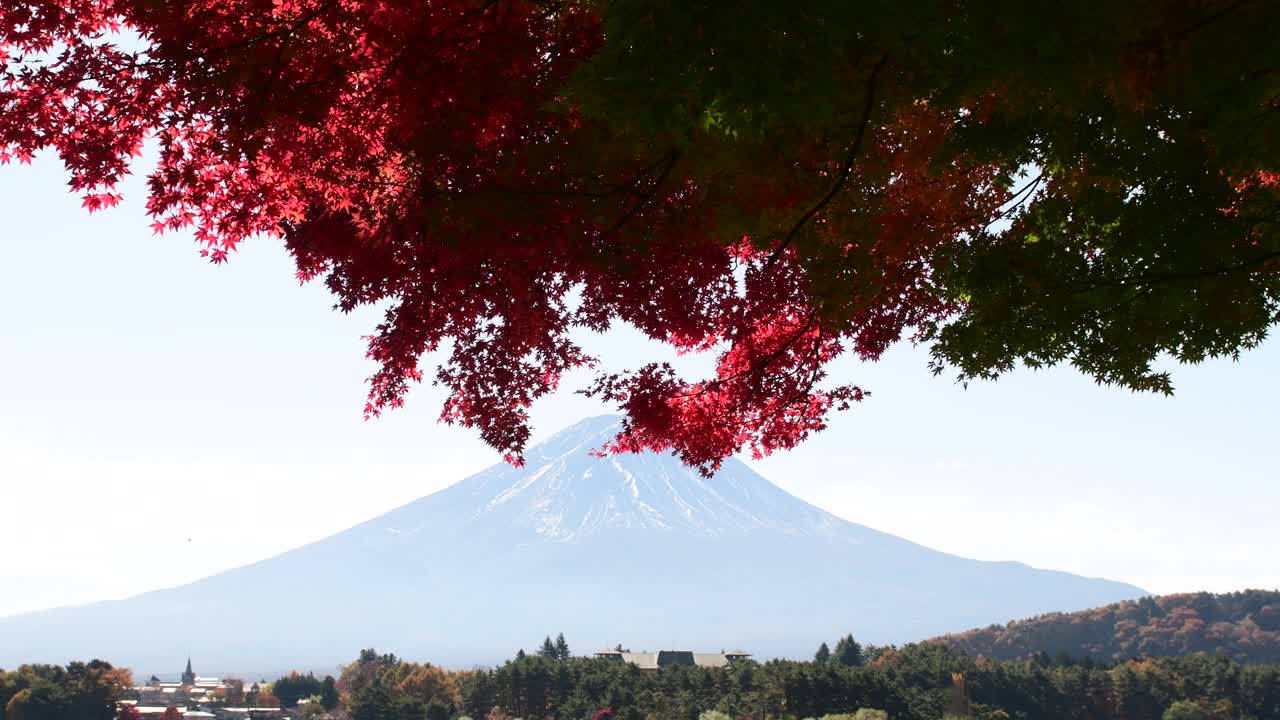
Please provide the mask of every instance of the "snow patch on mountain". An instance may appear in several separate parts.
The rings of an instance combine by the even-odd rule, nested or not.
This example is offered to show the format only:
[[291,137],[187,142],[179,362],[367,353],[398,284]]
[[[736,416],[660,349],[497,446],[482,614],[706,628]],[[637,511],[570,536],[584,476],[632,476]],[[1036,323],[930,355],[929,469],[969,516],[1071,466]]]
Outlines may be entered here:
[[[705,479],[670,453],[619,454],[602,457],[594,454],[622,429],[618,417],[604,416],[582,421],[529,450],[524,467],[499,465],[465,480],[441,494],[422,499],[413,505],[429,502],[434,511],[445,498],[456,506],[455,517],[466,519],[465,525],[505,529],[516,546],[540,541],[564,543],[582,541],[608,532],[637,533],[646,531],[711,538],[770,532],[793,536],[839,538],[857,543],[859,531],[867,531],[792,497],[734,459],[728,459],[713,479]],[[403,526],[412,526],[412,505],[387,517]]]

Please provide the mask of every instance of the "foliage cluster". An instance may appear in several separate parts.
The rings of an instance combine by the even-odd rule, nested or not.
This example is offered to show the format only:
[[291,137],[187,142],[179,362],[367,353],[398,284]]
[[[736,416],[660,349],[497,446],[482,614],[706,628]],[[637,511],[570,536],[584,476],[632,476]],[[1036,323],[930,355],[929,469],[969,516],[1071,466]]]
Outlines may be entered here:
[[86,662],[72,662],[64,667],[53,665],[24,665],[11,672],[0,671],[0,720],[111,720],[115,717],[117,701],[123,698],[133,684],[129,671],[100,660]]
[[368,415],[401,405],[429,352],[446,351],[434,379],[449,391],[441,418],[477,429],[484,440],[518,462],[529,436],[528,408],[572,370],[595,365],[573,334],[624,322],[678,351],[715,353],[714,373],[695,380],[659,362],[599,375],[583,390],[620,406],[628,422],[609,450],[670,449],[707,472],[740,449],[762,454],[793,446],[866,394],[848,378],[828,378],[830,364],[844,354],[872,360],[906,337],[931,342],[935,370],[953,369],[961,380],[996,377],[1016,366],[1069,363],[1103,383],[1170,393],[1171,379],[1152,364],[1164,354],[1189,363],[1254,347],[1280,317],[1280,84],[1273,48],[1280,4],[1263,0],[1176,2],[1129,0],[1065,7],[1005,0],[858,1],[489,0],[7,0],[0,4],[0,163],[56,151],[91,212],[120,202],[115,187],[150,137],[160,146],[147,203],[157,232],[188,230],[216,262],[256,233],[283,237],[302,280],[323,279],[344,312],[368,304],[387,308],[366,352],[379,367],[370,381]]
[[299,702],[311,698],[315,698],[320,706],[327,710],[332,710],[338,704],[338,697],[335,678],[327,676],[322,680],[309,673],[305,676],[295,672],[291,673],[278,679],[270,685],[270,692],[279,702],[281,707],[290,708],[297,706]]
[[263,685],[255,682],[251,685],[249,690],[244,692],[244,704],[249,707],[277,708],[281,707],[281,701],[275,696],[271,685],[267,684]]
[[354,663],[345,666],[336,686],[341,691],[352,720],[448,720],[456,715],[461,699],[460,684],[469,674],[449,671],[429,663],[404,662],[393,654],[380,654],[372,649],[365,649]]
[[948,636],[938,639],[971,655],[999,659],[1028,658],[1038,654],[1110,661],[1146,656],[1173,656],[1203,652],[1247,662],[1280,663],[1280,592],[1254,590],[1225,594],[1196,593],[1144,598],[1072,613],[1055,613]]

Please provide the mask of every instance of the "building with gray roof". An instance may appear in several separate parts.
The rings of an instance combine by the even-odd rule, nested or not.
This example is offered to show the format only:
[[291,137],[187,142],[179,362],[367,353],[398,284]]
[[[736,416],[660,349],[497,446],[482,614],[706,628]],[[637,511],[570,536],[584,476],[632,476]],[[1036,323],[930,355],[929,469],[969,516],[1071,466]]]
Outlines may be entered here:
[[594,654],[598,658],[633,664],[642,670],[655,671],[662,667],[681,666],[692,666],[710,668],[723,668],[734,662],[748,659],[752,656],[745,651],[737,650],[729,652],[709,653],[701,653],[685,650],[665,650],[654,652],[631,652],[630,650],[606,649]]

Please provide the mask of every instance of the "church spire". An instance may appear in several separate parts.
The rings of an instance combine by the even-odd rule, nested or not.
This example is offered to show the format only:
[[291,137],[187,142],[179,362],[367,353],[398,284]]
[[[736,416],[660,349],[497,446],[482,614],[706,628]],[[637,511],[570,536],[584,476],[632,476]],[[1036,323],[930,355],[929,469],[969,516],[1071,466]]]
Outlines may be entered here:
[[185,685],[194,685],[196,676],[193,671],[190,656],[189,656],[187,661],[186,668],[182,675],[182,683]]

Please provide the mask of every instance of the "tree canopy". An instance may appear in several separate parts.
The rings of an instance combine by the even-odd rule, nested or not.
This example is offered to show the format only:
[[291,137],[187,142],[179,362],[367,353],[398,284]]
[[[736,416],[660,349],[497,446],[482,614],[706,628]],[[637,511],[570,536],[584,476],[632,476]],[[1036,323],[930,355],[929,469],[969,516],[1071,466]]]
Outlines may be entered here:
[[314,696],[322,696],[327,686],[332,693],[334,686],[334,679],[328,676],[323,680],[316,678],[311,672],[304,676],[295,671],[281,677],[271,684],[271,694],[280,701],[281,708],[295,708],[301,700]]
[[703,0],[216,0],[9,0],[0,7],[0,162],[25,161],[46,147],[58,153],[90,212],[119,202],[114,187],[151,137],[160,147],[147,204],[157,233],[187,229],[215,263],[255,234],[283,237],[303,280],[322,279],[344,310],[385,303],[386,317],[369,339],[371,416],[402,404],[425,352],[449,350],[433,379],[450,391],[441,418],[477,429],[484,440],[517,462],[529,436],[527,408],[572,369],[595,365],[570,333],[624,322],[681,351],[714,353],[715,374],[693,380],[660,363],[625,369],[600,368],[585,392],[620,406],[627,424],[608,450],[670,449],[706,471],[744,447],[757,455],[793,446],[866,394],[849,378],[828,378],[827,367],[843,354],[872,360],[904,338],[929,343],[934,371],[967,380],[996,377],[1017,366],[1068,363],[1104,383],[1169,393],[1172,380],[1152,364],[1165,354],[1189,363],[1254,347],[1277,319],[1280,285],[1278,76],[1271,29],[1280,26],[1280,5],[1259,0],[1131,1],[1068,7],[1004,1],[720,3]]
[[9,673],[0,668],[0,720],[113,720],[117,713],[116,704],[132,686],[131,672],[100,660],[86,662],[74,661],[64,666],[35,664],[22,666]]
[[838,640],[834,651],[831,655],[831,659],[838,664],[849,666],[859,666],[865,663],[864,653],[861,644],[856,641],[851,633]]
[[[429,663],[404,662],[392,654],[379,655],[373,648],[362,651],[356,662],[345,666],[338,684],[344,689],[347,706],[353,720],[438,720],[442,715],[445,720],[454,715],[453,709],[460,700],[458,683],[467,674],[450,672]],[[339,704],[335,696],[331,709]],[[323,705],[326,690],[322,690],[321,696]],[[327,677],[324,687],[332,687]]]
[[1197,593],[1148,597],[1070,613],[1052,613],[995,626],[944,636],[938,640],[972,655],[998,659],[1028,659],[1038,655],[1096,660],[1107,662],[1142,656],[1180,656],[1199,652],[1230,658],[1243,663],[1280,663],[1280,591],[1250,590],[1223,594]]
[[818,664],[824,664],[830,661],[831,655],[830,650],[826,642],[822,642],[815,652],[814,658],[814,662]]
[[[1162,717],[1227,719],[1276,717],[1280,710],[1280,668],[1274,665],[1242,665],[1226,658],[1200,654],[1174,658],[1150,658],[1106,665],[1056,664],[974,658],[937,644],[923,643],[894,648],[878,648],[876,659],[862,666],[774,659],[765,663],[746,661],[715,668],[673,665],[648,673],[631,664],[593,658],[575,658],[567,662],[530,655],[493,668],[469,672],[462,682],[460,711],[473,718],[539,717],[566,720],[577,718],[640,720],[650,717],[693,719],[760,717],[842,720],[935,720],[948,717],[968,717],[983,720],[1038,720],[1042,718],[1087,718],[1094,720],[1157,720]],[[948,715],[957,696],[967,708],[963,713]]]

